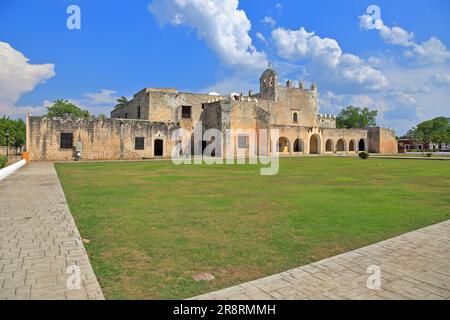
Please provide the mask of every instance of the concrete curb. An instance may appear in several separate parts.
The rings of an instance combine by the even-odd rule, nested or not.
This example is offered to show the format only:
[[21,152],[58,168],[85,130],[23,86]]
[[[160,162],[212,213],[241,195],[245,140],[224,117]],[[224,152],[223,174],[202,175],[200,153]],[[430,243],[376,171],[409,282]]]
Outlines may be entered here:
[[17,162],[2,169],[0,169],[0,181],[7,177],[22,167],[27,163],[26,160],[20,160],[22,161]]

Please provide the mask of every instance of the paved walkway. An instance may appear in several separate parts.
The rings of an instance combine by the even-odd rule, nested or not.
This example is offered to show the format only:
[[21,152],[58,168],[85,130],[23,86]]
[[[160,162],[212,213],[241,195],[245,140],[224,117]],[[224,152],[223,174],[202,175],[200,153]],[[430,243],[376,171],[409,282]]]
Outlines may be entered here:
[[[55,170],[53,164],[35,162],[23,168],[0,182],[0,299],[103,299],[103,295],[92,269],[81,239],[69,210]],[[68,278],[74,279],[73,286],[77,285],[76,277],[67,272],[67,268],[73,265],[80,266],[80,284],[79,289],[68,289],[67,282]]]
[[[450,220],[415,231],[356,250],[301,267],[268,277],[193,298],[194,299],[230,299],[234,300],[249,299],[396,299],[450,299]],[[367,268],[372,265],[379,266],[381,274],[381,285],[379,290],[372,290],[367,288],[367,280],[373,273],[367,273]]]

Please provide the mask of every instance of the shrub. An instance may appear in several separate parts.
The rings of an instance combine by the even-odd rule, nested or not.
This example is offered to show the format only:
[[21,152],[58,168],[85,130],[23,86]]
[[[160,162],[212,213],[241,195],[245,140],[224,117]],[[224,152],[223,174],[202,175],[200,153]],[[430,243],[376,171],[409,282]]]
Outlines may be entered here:
[[363,151],[359,153],[359,157],[362,159],[367,159],[369,157],[369,153],[368,153],[364,151]]
[[424,155],[426,155],[426,157],[432,157],[433,153],[432,152],[428,152]]
[[7,157],[2,155],[0,155],[0,169],[6,167],[7,163]]

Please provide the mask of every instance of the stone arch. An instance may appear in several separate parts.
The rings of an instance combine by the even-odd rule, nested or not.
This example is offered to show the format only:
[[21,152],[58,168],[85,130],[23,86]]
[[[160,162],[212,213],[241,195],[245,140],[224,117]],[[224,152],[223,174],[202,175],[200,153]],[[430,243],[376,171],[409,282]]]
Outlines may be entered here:
[[290,151],[290,145],[289,140],[285,137],[280,137],[278,140],[278,152],[282,153],[286,153]]
[[316,134],[315,134],[311,136],[309,140],[309,153],[312,154],[320,154],[320,137]]
[[336,150],[337,152],[341,152],[345,151],[345,143],[344,139],[339,139],[336,144]]
[[333,149],[333,141],[332,139],[328,139],[326,142],[325,147],[325,151],[327,152],[331,152],[335,151]]
[[364,139],[362,138],[361,138],[358,143],[358,151],[365,151],[366,149],[366,143]]
[[355,148],[356,144],[355,140],[350,140],[349,142],[349,146],[348,151],[353,152],[357,151],[356,150]]
[[298,138],[294,141],[293,150],[295,152],[304,152],[304,144],[302,140]]

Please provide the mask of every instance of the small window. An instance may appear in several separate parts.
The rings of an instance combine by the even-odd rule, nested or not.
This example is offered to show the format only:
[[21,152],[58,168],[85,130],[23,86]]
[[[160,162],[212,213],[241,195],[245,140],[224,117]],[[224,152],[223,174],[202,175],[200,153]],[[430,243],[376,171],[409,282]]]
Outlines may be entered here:
[[241,149],[247,149],[248,147],[248,141],[249,137],[246,135],[241,135],[239,136],[238,137],[238,148]]
[[124,118],[127,119],[128,117],[128,113],[125,113]]
[[182,106],[182,118],[185,119],[190,119],[191,117],[191,108],[192,110],[191,106]]
[[144,150],[144,139],[145,141],[144,137],[136,137],[135,140],[135,150]]
[[73,147],[73,134],[71,133],[61,133],[60,140],[60,148],[63,149],[72,149]]
[[141,117],[141,108],[139,105],[137,108],[137,119],[140,119]]
[[297,113],[294,113],[293,116],[293,123],[298,123],[298,117]]

